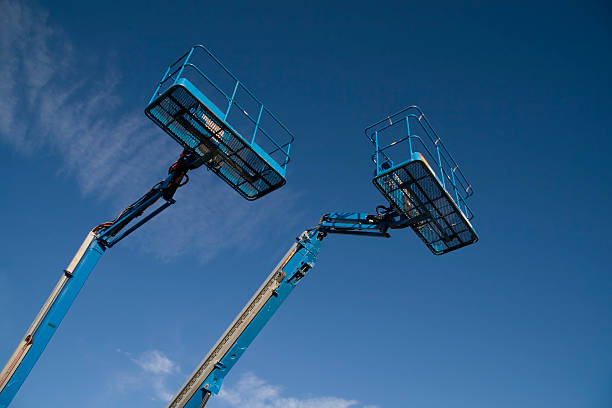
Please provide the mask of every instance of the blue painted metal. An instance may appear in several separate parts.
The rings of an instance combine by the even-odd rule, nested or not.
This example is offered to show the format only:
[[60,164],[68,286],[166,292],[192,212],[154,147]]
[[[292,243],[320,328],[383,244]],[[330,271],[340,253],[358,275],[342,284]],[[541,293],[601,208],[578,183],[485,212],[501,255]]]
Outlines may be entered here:
[[[376,169],[373,183],[394,208],[409,220],[412,228],[434,254],[443,254],[476,242],[478,237],[470,221],[474,217],[466,201],[473,195],[473,190],[460,168],[430,124],[420,108],[412,105],[366,128],[364,132],[376,150],[372,156]],[[432,169],[433,164],[438,173]]]
[[[287,271],[287,274],[276,291],[276,296],[272,296],[266,303],[263,308],[222,359],[218,362],[217,367],[206,379],[203,385],[209,384],[207,390],[217,395],[225,377],[254,339],[268,322],[281,305],[309,270],[313,268],[323,239],[314,231],[305,233],[298,241],[297,252],[289,260],[283,269]],[[185,407],[200,407],[197,398],[192,402],[188,403]]]
[[389,237],[388,228],[403,228],[408,226],[408,219],[402,215],[385,208],[385,212],[372,215],[365,213],[343,212],[335,212],[327,214],[322,217],[318,227],[319,231],[326,233],[357,235],[368,236]]
[[[174,203],[173,195],[182,182],[188,170],[199,166],[198,158],[185,153],[170,168],[169,175],[134,203],[126,208],[114,221],[102,224],[91,231],[83,245],[69,266],[64,272],[55,288],[11,358],[2,371],[0,377],[0,408],[7,407],[18,391],[44,350],[104,251],[117,243],[146,222]],[[160,199],[166,202],[124,231],[133,221]]]
[[260,123],[261,117],[263,110],[263,105],[261,105],[258,115],[257,119],[253,133],[252,139],[252,143],[256,142],[255,141],[256,134]]
[[[205,165],[246,199],[255,200],[286,184],[286,171],[290,158],[290,151],[294,138],[292,133],[204,46],[196,45],[168,67],[145,110],[146,115],[187,150],[202,157]],[[252,118],[246,108],[253,106],[259,112],[256,119]]]
[[236,94],[240,84],[240,81],[237,80],[234,87],[231,98],[230,99],[228,103],[228,106],[225,112],[224,118],[222,119],[226,120],[233,103],[235,99]]
[[[113,221],[94,228],[60,280],[7,364],[0,373],[0,408],[7,407],[18,391],[55,332],[100,257],[104,252],[174,203],[173,195],[188,171],[204,164],[246,198],[252,200],[263,196],[285,184],[285,177],[293,136],[287,128],[203,46],[197,45],[168,67],[146,109],[145,113],[185,148],[177,162],[171,166],[167,177],[125,210]],[[191,60],[199,50],[233,80],[233,89],[231,97]],[[222,112],[213,96],[204,96],[199,80],[204,79],[207,84],[222,95],[227,106]],[[246,111],[246,103],[237,95],[242,90],[258,106],[257,120],[253,120]],[[231,116],[234,112],[254,125],[248,141],[240,134],[246,134]],[[137,222],[132,223],[161,198],[164,202]],[[274,139],[267,131],[269,124],[275,126]],[[297,282],[289,282],[280,292],[287,293],[288,288]],[[257,334],[250,330],[246,336]]]
[[95,266],[105,250],[98,240],[92,240],[84,255],[72,273],[72,277],[68,280],[54,302],[49,311],[42,321],[38,328],[33,334],[30,341],[31,345],[15,372],[5,380],[6,384],[0,393],[0,408],[6,408],[14,397],[41,355],[78,294]]
[[[270,276],[282,276],[280,283],[255,316],[235,338],[231,344],[232,331],[238,330],[236,324],[253,303],[249,303],[205,358],[200,365],[173,399],[168,404],[167,408],[203,408],[211,395],[219,393],[223,380],[265,325],[297,285],[314,266],[324,237],[331,233],[343,234],[348,233],[367,236],[389,237],[387,230],[391,228],[403,228],[408,226],[406,219],[392,210],[386,209],[382,212],[378,211],[376,215],[350,212],[335,212],[324,215],[316,227],[303,232]],[[230,341],[230,345],[225,353],[218,356],[214,353],[223,347],[225,341]],[[211,362],[215,365],[203,379]]]
[[[406,131],[408,135],[412,135],[411,134],[410,130],[409,117],[406,116],[404,119],[406,123]],[[408,139],[410,156],[408,157],[412,157],[413,152],[412,139],[410,136]]]
[[[233,341],[225,353],[218,356],[213,353],[222,346],[228,332],[226,332],[174,398],[169,403],[168,407],[179,407],[200,408],[204,406],[211,394],[217,394],[221,387],[223,380],[258,334],[280,306],[301,280],[314,265],[324,236],[315,229],[303,233],[271,275],[278,274],[282,279],[271,295],[248,324]],[[235,321],[227,331],[235,330],[234,325]],[[214,367],[210,369],[211,357]],[[248,309],[249,303],[243,311]],[[237,319],[241,318],[242,312]]]
[[[203,408],[213,394],[217,394],[225,377],[280,305],[313,266],[323,238],[329,233],[382,237],[390,237],[388,230],[410,227],[417,233],[434,254],[443,254],[476,242],[478,238],[469,220],[473,216],[465,200],[473,194],[471,187],[419,108],[409,107],[365,129],[366,135],[376,149],[372,157],[376,170],[373,183],[390,203],[391,207],[378,206],[376,214],[348,212],[336,212],[323,215],[317,226],[304,232],[262,287],[266,287],[275,278],[283,278],[272,294],[265,298],[265,304],[259,310],[254,306],[262,292],[258,292],[220,339],[194,373],[169,404],[167,408]],[[406,145],[408,159],[393,161],[393,157],[405,157],[393,151]],[[382,141],[390,133],[394,135],[393,141]],[[245,318],[249,310],[255,310],[256,315]],[[430,162],[436,164],[439,175],[430,167]],[[447,179],[452,190],[447,190]],[[237,322],[247,325],[242,328]],[[435,149],[436,155],[430,154]]]

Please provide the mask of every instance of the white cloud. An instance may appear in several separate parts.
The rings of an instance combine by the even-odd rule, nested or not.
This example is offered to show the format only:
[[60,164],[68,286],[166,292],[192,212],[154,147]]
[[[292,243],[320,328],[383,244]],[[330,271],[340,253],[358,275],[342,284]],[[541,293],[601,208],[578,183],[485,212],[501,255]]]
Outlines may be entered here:
[[156,399],[167,402],[172,398],[174,390],[169,389],[167,382],[169,378],[174,375],[180,374],[180,367],[166,356],[161,350],[148,350],[134,357],[131,353],[116,350],[120,353],[126,356],[138,367],[137,371],[130,370],[114,375],[114,388],[119,391],[124,392],[135,391],[149,393],[152,391]]
[[165,375],[174,373],[177,369],[176,364],[167,357],[159,350],[151,350],[141,354],[138,358],[134,358],[133,361],[138,365],[146,372],[158,375]]
[[[218,396],[213,396],[208,405],[221,408],[351,408],[381,408],[377,405],[363,405],[356,400],[330,396],[310,397],[293,397],[283,395],[283,390],[281,386],[271,384],[251,373],[245,373],[233,384],[231,379],[224,384]],[[137,371],[124,372],[114,375],[114,389],[123,392],[148,392],[152,390],[156,399],[166,402],[170,401],[178,390],[170,390],[166,383],[178,383],[183,377],[179,366],[160,350],[148,350],[136,356],[118,349],[119,353],[125,356],[138,367]]]
[[64,170],[74,174],[84,194],[108,195],[116,193],[121,184],[139,185],[146,179],[147,184],[152,184],[157,176],[150,180],[149,174],[163,174],[163,166],[174,159],[165,152],[172,151],[169,139],[156,134],[140,110],[126,108],[118,93],[121,76],[113,66],[98,60],[101,67],[83,62],[97,58],[73,51],[71,42],[63,32],[49,23],[46,11],[33,8],[19,1],[3,0],[0,4],[0,37],[0,55],[5,63],[0,66],[0,138],[24,153],[32,155],[51,150],[60,154],[64,160]]
[[[32,156],[50,151],[63,157],[58,171],[76,180],[83,194],[101,199],[110,204],[108,213],[100,215],[100,219],[92,220],[92,226],[112,218],[164,176],[167,168],[179,154],[181,148],[148,120],[142,112],[142,107],[128,108],[121,95],[122,74],[112,63],[112,59],[75,49],[67,35],[48,21],[48,13],[18,0],[0,0],[0,139],[25,155]],[[259,241],[246,238],[258,232],[278,233],[273,226],[281,218],[295,221],[295,211],[292,207],[297,200],[296,195],[285,188],[264,199],[265,204],[248,202],[202,168],[193,172],[190,183],[176,194],[177,204],[143,228],[147,233],[139,231],[126,242],[163,260],[189,253],[203,261],[215,255],[218,251],[239,245],[260,245]]]
[[93,56],[74,52],[70,40],[62,31],[49,23],[46,11],[34,8],[20,1],[2,0],[0,4],[0,52],[3,62],[0,66],[0,138],[25,154],[39,154],[49,150],[60,154],[64,160],[64,171],[74,174],[84,194],[113,195],[121,184],[152,184],[163,175],[163,166],[174,160],[167,152],[172,151],[170,139],[158,135],[139,109],[127,109],[118,92],[121,76],[112,64],[101,61],[90,64],[83,61],[98,59]]
[[144,377],[149,377],[150,383],[153,388],[155,394],[159,399],[167,402],[172,398],[173,394],[166,385],[166,377],[179,372],[179,367],[162,352],[158,350],[151,350],[141,354],[138,358],[132,359],[143,371]]
[[235,407],[264,408],[379,408],[371,405],[365,407],[356,400],[329,396],[317,397],[307,397],[303,398],[282,396],[282,387],[269,384],[264,380],[251,373],[245,373],[238,381],[235,385],[224,385],[217,398],[218,406],[230,408]]

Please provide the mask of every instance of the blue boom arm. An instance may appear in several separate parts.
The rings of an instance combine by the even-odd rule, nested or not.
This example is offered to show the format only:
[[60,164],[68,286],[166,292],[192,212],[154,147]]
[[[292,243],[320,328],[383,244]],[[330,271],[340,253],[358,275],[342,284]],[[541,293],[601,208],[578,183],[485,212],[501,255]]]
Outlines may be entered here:
[[324,215],[317,226],[302,233],[265,281],[208,353],[194,372],[169,404],[167,408],[203,408],[212,394],[217,394],[225,377],[247,348],[287,297],[314,265],[323,239],[330,233],[385,237],[389,237],[388,229],[408,227],[408,221],[393,211],[380,206],[376,215],[360,213],[337,212]]
[[[168,176],[138,200],[127,208],[113,221],[101,224],[89,232],[85,240],[62,275],[45,303],[0,374],[0,408],[7,407],[18,391],[47,345],[98,261],[107,248],[111,247],[175,202],[172,197],[178,188],[187,182],[187,171],[199,166],[202,161],[184,152],[170,168]],[[141,215],[160,199],[164,200],[163,204],[159,206],[130,227],[124,230],[133,220]]]

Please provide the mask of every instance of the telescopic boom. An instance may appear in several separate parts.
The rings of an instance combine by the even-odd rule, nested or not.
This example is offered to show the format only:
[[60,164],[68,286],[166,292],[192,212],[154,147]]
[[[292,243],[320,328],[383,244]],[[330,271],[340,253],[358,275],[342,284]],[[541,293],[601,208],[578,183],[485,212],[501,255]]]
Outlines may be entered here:
[[170,402],[166,408],[203,408],[209,400],[212,394],[217,394],[225,377],[257,335],[292,291],[313,267],[323,240],[329,233],[384,237],[389,237],[388,229],[409,227],[409,221],[392,210],[380,206],[375,216],[362,213],[337,212],[324,215],[317,226],[302,233],[277,265],[205,357],[183,386]]
[[[183,152],[177,161],[170,167],[168,176],[157,184],[137,201],[123,210],[115,220],[101,224],[90,231],[72,260],[62,274],[58,282],[14,352],[0,373],[0,408],[6,408],[19,390],[47,345],[87,279],[106,249],[114,245],[175,202],[173,198],[175,191],[187,182],[187,172],[201,164],[201,160],[195,159],[193,155]],[[123,229],[160,199],[165,202],[125,230]]]

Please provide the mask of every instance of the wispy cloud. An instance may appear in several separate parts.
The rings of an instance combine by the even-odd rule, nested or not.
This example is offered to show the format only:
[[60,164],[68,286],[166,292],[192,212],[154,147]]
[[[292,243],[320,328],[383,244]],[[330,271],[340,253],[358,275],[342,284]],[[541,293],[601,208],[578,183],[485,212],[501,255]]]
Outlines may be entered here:
[[25,154],[38,154],[49,150],[59,153],[64,159],[64,170],[74,174],[84,194],[104,195],[115,190],[122,180],[138,180],[170,159],[164,152],[169,150],[168,141],[153,134],[152,129],[139,112],[126,110],[117,89],[122,77],[112,65],[105,65],[102,73],[82,61],[93,58],[74,51],[71,42],[61,30],[49,23],[47,12],[19,1],[3,0],[0,4],[0,52],[3,62],[0,66],[0,138]]
[[245,373],[238,381],[235,385],[227,384],[220,391],[218,398],[221,407],[278,408],[379,408],[372,405],[365,406],[361,404],[356,400],[329,396],[300,398],[298,397],[290,397],[282,395],[282,387],[270,384],[252,373]]
[[[109,202],[109,212],[92,221],[92,226],[111,218],[164,176],[165,170],[180,152],[179,146],[148,121],[140,108],[129,108],[121,96],[122,72],[111,62],[113,58],[102,58],[74,48],[67,34],[50,22],[46,11],[19,0],[0,0],[0,99],[0,139],[25,155],[41,154],[50,151],[63,158],[58,170],[75,178],[83,194]],[[265,204],[247,202],[222,183],[210,176],[204,168],[194,171],[191,183],[177,193],[177,204],[144,228],[149,232],[136,234],[129,242],[161,259],[167,259],[187,253],[194,253],[204,261],[219,251],[246,242],[256,246],[258,241],[244,239],[254,231],[276,233],[271,221],[283,218],[290,222],[293,203],[297,202],[296,194],[286,188],[265,199]]]
[[117,391],[128,392],[136,390],[140,392],[144,391],[148,394],[152,391],[156,399],[166,402],[170,400],[173,395],[174,390],[170,390],[165,382],[170,376],[181,373],[178,365],[167,357],[162,351],[156,350],[148,350],[135,356],[130,353],[119,350],[116,351],[128,357],[138,368],[137,372],[132,371],[120,373],[114,379]]
[[96,64],[83,63],[97,58],[74,50],[70,40],[62,30],[48,22],[48,12],[19,1],[1,0],[0,5],[0,53],[3,62],[0,66],[0,139],[27,155],[41,154],[51,151],[60,155],[64,159],[58,169],[74,176],[84,194],[106,197],[111,193],[123,197],[129,188],[154,183],[163,173],[162,168],[174,159],[165,152],[173,151],[170,141],[159,136],[147,122],[141,112],[126,108],[117,90],[122,76],[113,65],[101,62],[104,70],[94,69]]
[[138,358],[131,359],[146,372],[155,374],[156,375],[165,375],[174,373],[177,369],[177,365],[167,357],[160,350],[151,350],[141,354]]
[[[283,395],[283,387],[271,384],[252,373],[245,373],[234,382],[231,376],[227,379],[218,396],[214,396],[208,405],[223,408],[352,408],[381,408],[377,405],[363,405],[356,400],[330,396],[304,397],[295,397]],[[148,350],[136,356],[120,350],[116,350],[125,356],[139,369],[135,372],[123,373],[115,377],[116,389],[123,392],[138,391],[152,391],[157,399],[166,402],[172,398],[177,390],[168,390],[167,382],[178,383],[179,377],[183,377],[179,366],[161,351],[157,350]]]

